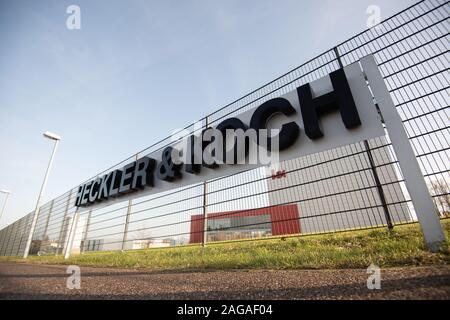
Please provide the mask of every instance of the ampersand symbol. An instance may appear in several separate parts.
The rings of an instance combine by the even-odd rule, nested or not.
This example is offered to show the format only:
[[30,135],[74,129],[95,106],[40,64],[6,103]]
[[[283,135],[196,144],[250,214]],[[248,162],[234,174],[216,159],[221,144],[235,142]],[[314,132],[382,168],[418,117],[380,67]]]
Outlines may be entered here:
[[162,153],[161,161],[158,165],[157,170],[157,175],[158,179],[168,181],[172,181],[176,179],[181,177],[181,173],[180,171],[182,164],[174,164],[172,160],[172,153],[174,149],[171,147],[166,147]]

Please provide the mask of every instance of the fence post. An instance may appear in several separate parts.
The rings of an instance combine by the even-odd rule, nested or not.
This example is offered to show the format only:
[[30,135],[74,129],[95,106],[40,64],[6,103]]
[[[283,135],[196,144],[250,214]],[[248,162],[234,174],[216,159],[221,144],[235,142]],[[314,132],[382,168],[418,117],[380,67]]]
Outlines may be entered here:
[[48,215],[47,218],[46,224],[44,229],[43,236],[44,238],[47,232],[49,223],[51,214],[53,209],[54,203],[54,198],[51,202]]
[[9,244],[11,240],[13,225],[12,224],[7,228],[9,229],[8,232],[7,238],[9,239],[5,242],[5,246],[4,251],[5,256],[7,256],[8,248]]
[[67,242],[65,247],[64,258],[66,260],[70,257],[72,249],[73,243],[75,236],[76,233],[79,216],[79,212],[80,211],[76,210],[73,216],[72,220],[69,234],[67,240]]
[[[27,235],[29,231],[28,230],[28,229],[31,225],[32,213],[27,215],[25,227],[24,232],[22,235],[21,240],[21,244],[22,246],[22,242],[26,241]],[[24,250],[26,249],[25,247]],[[26,243],[25,244],[26,246]]]
[[[63,241],[62,239],[63,231],[65,226],[65,222],[67,217],[68,212],[72,194],[73,193],[73,189],[71,189],[69,193],[69,196],[67,201],[63,218],[60,231],[58,238],[57,248],[55,254],[56,255],[58,255],[59,251],[59,247],[61,242]],[[65,252],[65,247],[63,244],[63,252]]]
[[10,256],[12,256],[14,251],[14,247],[17,235],[17,232],[19,228],[19,222],[18,224],[17,221],[13,224],[12,232],[13,234],[12,244],[10,250]]
[[125,244],[127,240],[128,228],[130,215],[131,213],[132,204],[132,200],[129,200],[128,203],[126,218],[124,231],[124,235],[123,236],[121,250],[124,251],[125,249]]
[[3,253],[3,249],[5,241],[7,234],[7,227],[6,227],[1,230],[0,245],[0,255],[4,255]]
[[9,256],[10,256],[10,246],[13,241],[14,235],[14,224],[11,224],[10,232],[7,245],[6,248],[6,255]]
[[[393,230],[393,225],[391,217],[388,208],[386,199],[376,168],[370,148],[368,141],[364,140],[363,142],[370,166],[375,182],[377,188],[377,192],[380,199],[387,225],[389,230]],[[333,50],[337,59],[340,68],[344,68],[339,52],[337,47],[335,46]]]
[[[16,254],[14,255],[19,256],[20,249],[22,241],[22,232],[20,235],[20,238],[17,250],[16,249]],[[19,228],[18,233],[21,232],[21,231],[23,227],[24,221],[27,219],[21,218],[19,221]]]
[[[128,231],[129,221],[131,213],[132,205],[132,200],[129,200],[128,202],[126,218],[125,224],[123,237],[122,242],[121,250],[124,251],[125,249],[125,244],[127,240]],[[138,158],[138,154],[135,155],[135,159],[137,162]]]
[[9,230],[9,226],[8,226],[3,229],[4,234],[1,245],[0,250],[1,255],[7,256],[6,255],[5,245],[7,244],[7,240],[9,233],[8,235]]
[[66,254],[69,243],[72,230],[75,219],[75,213],[74,213],[70,221],[70,223],[68,223],[67,228],[66,235],[64,240],[63,249],[62,255],[65,256]]
[[85,250],[87,237],[91,218],[92,210],[92,209],[88,212],[88,216],[87,218],[85,232],[83,236],[83,239],[81,243],[82,243],[82,247],[80,249],[80,253],[83,254]]
[[[203,229],[202,246],[205,247],[207,243],[207,227],[208,223],[207,210],[207,183],[206,179],[203,183]],[[206,117],[205,120],[205,129],[209,128],[208,127],[208,117]]]
[[207,243],[207,227],[208,223],[207,210],[207,203],[206,199],[207,195],[207,181],[203,182],[203,231],[202,246],[205,247]]
[[369,161],[374,178],[378,193],[383,209],[384,214],[387,224],[389,230],[392,230],[394,226],[389,212],[385,195],[379,178],[370,148],[369,144],[367,140],[364,140],[364,145]]
[[1,245],[2,247],[4,234],[4,229],[3,229],[1,230],[0,231],[0,256],[2,256]]
[[402,172],[404,177],[405,183],[422,229],[426,244],[430,251],[437,252],[442,248],[445,238],[436,209],[425,182],[424,178],[399,114],[398,113],[377,65],[373,56],[369,55],[361,59],[363,69],[372,91],[377,101],[384,118],[386,127],[390,138]]

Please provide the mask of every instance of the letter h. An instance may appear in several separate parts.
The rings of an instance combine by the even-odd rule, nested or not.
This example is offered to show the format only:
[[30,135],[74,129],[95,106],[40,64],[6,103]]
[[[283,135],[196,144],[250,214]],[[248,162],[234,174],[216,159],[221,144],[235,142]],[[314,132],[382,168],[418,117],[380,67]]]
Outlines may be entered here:
[[319,117],[325,113],[336,110],[340,111],[341,117],[344,124],[347,129],[355,128],[361,124],[360,118],[343,68],[342,68],[333,72],[329,75],[334,90],[319,97],[312,98],[312,91],[309,83],[301,86],[297,88],[297,91],[306,134],[312,140],[323,137],[323,133],[319,124]]
[[81,185],[83,186],[79,186],[78,190],[76,195],[75,206],[77,206],[77,207],[81,205],[82,198],[84,190],[85,185]]

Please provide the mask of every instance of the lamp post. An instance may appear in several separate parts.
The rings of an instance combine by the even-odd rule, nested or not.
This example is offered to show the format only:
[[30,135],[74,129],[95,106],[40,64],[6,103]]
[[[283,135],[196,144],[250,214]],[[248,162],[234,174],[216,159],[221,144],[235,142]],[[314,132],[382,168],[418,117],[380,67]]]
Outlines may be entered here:
[[61,137],[53,133],[49,132],[45,132],[43,135],[44,137],[52,140],[55,142],[52,154],[48,165],[43,183],[41,187],[34,212],[33,219],[30,229],[30,231],[26,245],[23,257],[25,260],[28,256],[34,231],[37,221],[39,213],[41,198],[45,188],[52,165],[57,148],[60,141]]
[[5,209],[8,198],[9,194],[10,196],[10,191],[3,189],[1,191],[0,189],[0,193],[4,193],[6,195],[4,201],[2,208],[0,212],[0,220],[1,222],[1,218],[3,214],[4,210]]

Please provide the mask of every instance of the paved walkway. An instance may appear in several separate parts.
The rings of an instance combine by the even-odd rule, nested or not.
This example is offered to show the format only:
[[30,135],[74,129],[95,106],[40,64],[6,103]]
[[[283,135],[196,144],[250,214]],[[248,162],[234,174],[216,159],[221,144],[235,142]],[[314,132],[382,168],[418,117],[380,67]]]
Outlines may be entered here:
[[68,290],[66,284],[68,276],[65,266],[7,263],[0,263],[0,299],[414,299],[450,299],[450,266],[407,268],[394,268],[381,271],[381,290],[368,290],[366,283],[368,276],[364,270],[295,270],[271,271],[265,270],[243,271],[165,272],[81,267],[81,290]]

